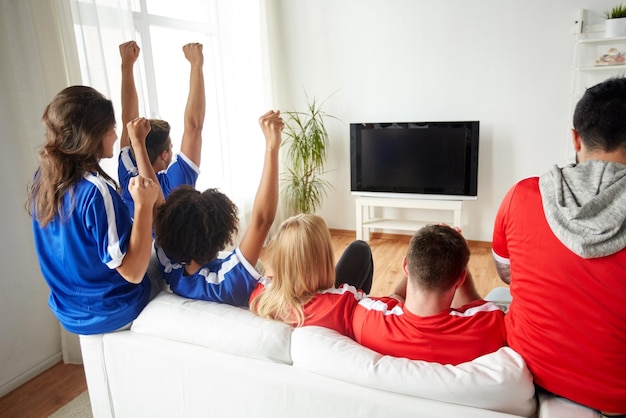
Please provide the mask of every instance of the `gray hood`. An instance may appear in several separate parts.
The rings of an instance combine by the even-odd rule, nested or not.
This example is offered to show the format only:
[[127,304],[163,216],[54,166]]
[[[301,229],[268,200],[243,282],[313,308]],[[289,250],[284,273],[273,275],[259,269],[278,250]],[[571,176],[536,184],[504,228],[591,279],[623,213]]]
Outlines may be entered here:
[[626,165],[605,161],[592,160],[576,165],[572,164],[561,168],[556,166],[548,172],[540,177],[539,184],[545,214],[549,225],[556,236],[567,248],[584,258],[596,258],[610,255],[623,249],[626,245]]

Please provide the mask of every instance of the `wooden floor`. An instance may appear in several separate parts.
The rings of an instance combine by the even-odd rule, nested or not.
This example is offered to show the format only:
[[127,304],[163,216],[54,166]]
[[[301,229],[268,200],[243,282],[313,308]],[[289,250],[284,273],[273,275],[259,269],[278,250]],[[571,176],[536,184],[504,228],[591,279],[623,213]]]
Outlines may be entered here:
[[[410,236],[406,235],[396,235],[373,233],[368,241],[372,250],[374,262],[374,276],[370,296],[385,296],[391,294],[397,284],[403,277],[401,263],[406,251]],[[469,264],[469,269],[472,273],[478,293],[483,297],[495,287],[506,286],[498,277],[492,257],[490,243],[474,241],[468,241],[471,252]],[[354,231],[331,230],[336,261],[347,247],[355,238]],[[271,267],[268,253],[265,249],[262,253],[261,258],[267,270],[271,275]]]
[[59,409],[87,389],[86,379],[82,365],[59,363],[45,371],[30,381],[14,390],[0,399],[0,417],[13,418],[31,417],[36,418],[45,418]]
[[[87,389],[83,365],[67,365],[59,363],[38,376],[0,399],[0,417],[47,417]],[[373,284],[370,294],[374,296],[389,295],[402,277],[401,264],[410,236],[372,234],[370,241],[374,260],[374,275]],[[472,255],[469,264],[479,294],[484,297],[494,287],[503,286],[496,273],[489,243],[479,242],[469,242]],[[351,231],[331,230],[336,259],[338,259],[344,250],[355,238],[355,233]],[[272,273],[268,254],[265,250],[261,256],[268,273]]]

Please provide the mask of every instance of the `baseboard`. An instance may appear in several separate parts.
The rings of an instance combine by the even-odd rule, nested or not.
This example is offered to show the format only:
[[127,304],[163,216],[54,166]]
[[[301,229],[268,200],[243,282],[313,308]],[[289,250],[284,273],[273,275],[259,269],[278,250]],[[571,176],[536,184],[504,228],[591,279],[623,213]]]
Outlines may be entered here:
[[472,247],[477,248],[475,247],[491,249],[492,247],[492,242],[484,241],[467,240],[469,247]]
[[[408,242],[412,235],[406,234],[398,234],[379,232],[370,232],[370,238],[380,239],[401,240]],[[486,241],[467,240],[469,247],[489,248],[491,248],[493,243]],[[356,232],[352,230],[334,229],[329,229],[332,235],[341,235],[352,236],[354,239],[356,236]]]
[[58,363],[62,360],[62,353],[58,352],[20,375],[14,378],[0,387],[0,398],[24,384],[48,369]]
[[356,236],[356,235],[355,231],[339,229],[335,229],[329,228],[330,233],[334,235],[348,235],[353,237],[354,239]]

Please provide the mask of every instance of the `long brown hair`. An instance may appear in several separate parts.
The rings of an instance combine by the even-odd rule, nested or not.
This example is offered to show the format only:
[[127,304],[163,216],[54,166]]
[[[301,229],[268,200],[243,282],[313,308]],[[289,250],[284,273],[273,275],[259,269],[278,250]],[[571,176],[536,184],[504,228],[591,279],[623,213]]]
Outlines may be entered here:
[[118,189],[117,183],[99,166],[99,161],[103,154],[103,137],[116,124],[112,102],[93,88],[85,86],[70,86],[58,93],[45,109],[42,118],[46,132],[46,141],[39,153],[39,165],[29,184],[28,191],[27,210],[31,217],[37,219],[42,226],[46,226],[56,215],[62,216],[62,198],[88,171],[97,172]]
[[269,244],[272,256],[271,266],[274,273],[271,283],[263,292],[252,300],[250,304],[250,310],[261,317],[279,320],[290,324],[299,326],[303,324],[305,320],[303,306],[311,300],[318,291],[332,288],[335,282],[334,255],[330,234],[326,223],[321,217],[311,214],[301,214],[292,217],[283,222],[279,228],[276,235]]

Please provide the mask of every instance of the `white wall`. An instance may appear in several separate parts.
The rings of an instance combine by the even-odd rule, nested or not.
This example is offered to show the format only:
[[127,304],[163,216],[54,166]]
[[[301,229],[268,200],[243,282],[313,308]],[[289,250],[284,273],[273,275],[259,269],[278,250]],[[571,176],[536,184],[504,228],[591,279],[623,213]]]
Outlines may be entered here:
[[[3,133],[0,142],[0,240],[0,272],[0,397],[57,362],[61,359],[60,325],[47,306],[49,290],[41,275],[33,243],[30,219],[25,210],[26,186],[36,167],[36,151],[34,145],[43,143],[43,129],[40,121],[43,110],[54,94],[66,85],[61,43],[56,36],[56,30],[50,17],[54,0],[1,0],[0,6],[0,124]],[[46,64],[40,67],[40,60]]]
[[580,8],[593,9],[598,24],[604,10],[614,6],[615,0],[444,0],[275,0],[270,9],[273,33],[278,107],[288,110],[302,109],[305,92],[322,100],[337,90],[323,108],[343,122],[328,121],[331,140],[328,178],[334,186],[320,211],[332,228],[355,230],[354,198],[350,193],[349,150],[349,122],[480,120],[479,198],[464,205],[464,235],[471,240],[490,241],[493,221],[500,201],[510,186],[522,178],[540,174],[571,156],[569,139],[571,71],[574,45],[573,27]]

